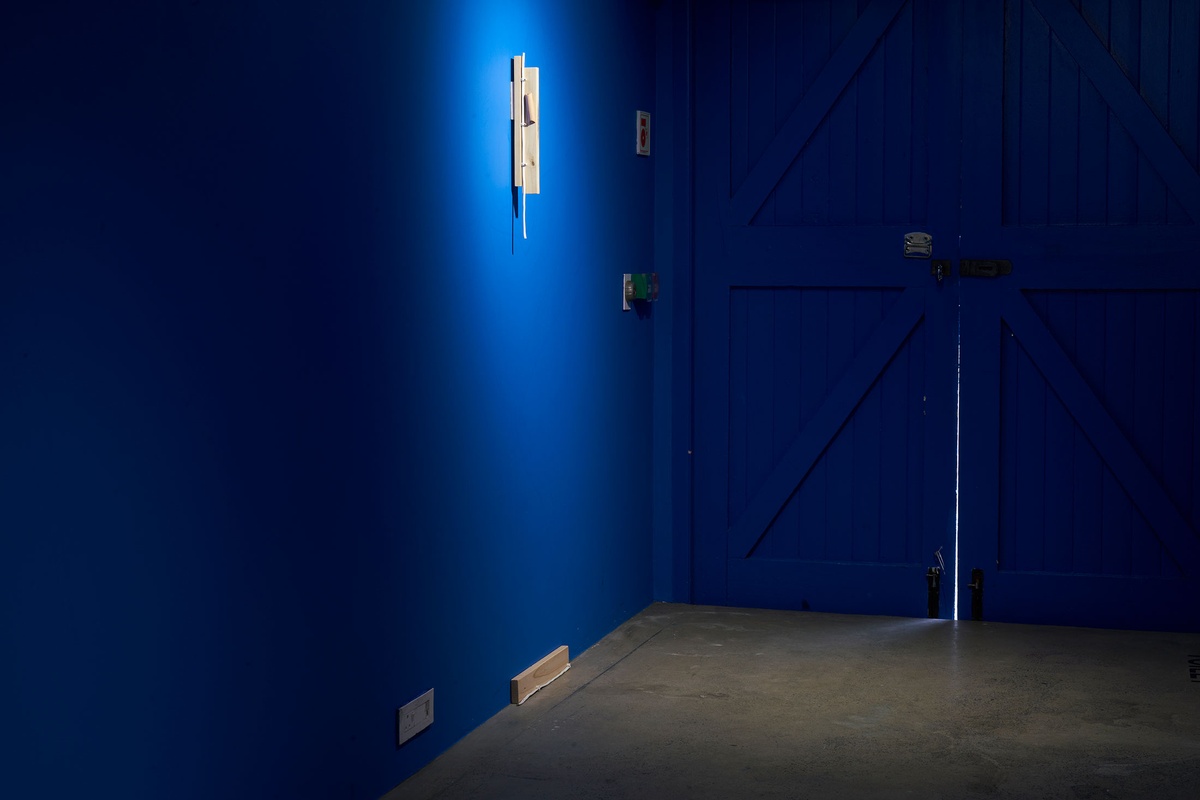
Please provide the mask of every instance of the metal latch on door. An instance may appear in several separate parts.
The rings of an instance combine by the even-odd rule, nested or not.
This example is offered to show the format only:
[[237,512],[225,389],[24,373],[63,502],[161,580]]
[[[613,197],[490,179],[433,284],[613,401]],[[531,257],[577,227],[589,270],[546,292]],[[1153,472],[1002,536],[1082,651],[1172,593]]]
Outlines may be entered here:
[[1012,273],[1012,265],[1010,260],[985,260],[963,259],[960,263],[960,277],[993,278],[1008,275]]
[[932,237],[929,233],[917,231],[908,233],[904,236],[904,245],[903,254],[905,258],[929,259],[932,254]]
[[[960,277],[993,278],[1011,274],[1012,270],[1011,261],[995,259],[988,260],[976,259],[961,259],[960,268]],[[931,259],[934,239],[930,233],[916,231],[905,234],[903,252],[904,258],[915,259]],[[930,274],[935,276],[939,284],[951,273],[951,260],[930,260]]]
[[[966,278],[994,278],[1012,274],[1012,263],[1007,260],[984,260],[962,259],[960,263],[959,270],[960,276]],[[952,262],[948,260],[931,260],[930,265],[930,274],[936,277],[939,283],[951,273]]]

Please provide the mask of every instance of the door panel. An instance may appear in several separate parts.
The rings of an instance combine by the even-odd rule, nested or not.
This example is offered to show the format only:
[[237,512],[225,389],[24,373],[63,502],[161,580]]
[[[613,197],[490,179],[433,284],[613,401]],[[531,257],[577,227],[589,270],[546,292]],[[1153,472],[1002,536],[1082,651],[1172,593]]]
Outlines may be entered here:
[[1195,81],[1200,30],[1196,3],[1118,1],[1085,3],[1082,15],[1066,0],[1006,3],[1005,26],[1013,44],[1004,53],[1004,224],[1009,225],[1070,224],[1190,224],[1192,219],[1179,196],[1191,205],[1196,195],[1187,173],[1195,173],[1197,145]]
[[914,49],[914,37],[928,38],[926,19],[915,16],[910,3],[888,0],[871,4],[860,17],[852,3],[751,2],[734,5],[731,10],[731,181],[737,190],[733,199],[734,222],[757,225],[853,225],[909,222],[926,219],[928,196],[927,170],[928,90],[924,49]]
[[[1001,342],[1000,489],[999,561],[1007,569],[1024,572],[1178,578],[1181,572],[1173,557],[1167,552],[1082,427],[1008,325],[1004,323]],[[1027,295],[1038,317],[1112,417],[1123,436],[1133,442],[1155,481],[1166,483],[1161,467],[1166,457],[1177,461],[1187,443],[1184,437],[1163,440],[1164,416],[1158,413],[1165,401],[1164,343],[1177,352],[1192,349],[1191,332],[1183,342],[1165,343],[1161,316],[1147,318],[1166,298],[1160,294],[1104,293],[1043,293]],[[1121,333],[1132,328],[1141,335],[1120,347],[1105,346],[1108,328]],[[1193,381],[1191,359],[1182,374]],[[1186,427],[1190,432],[1192,409],[1187,408]],[[1141,373],[1134,383],[1119,377]],[[1055,502],[1055,498],[1070,498],[1070,502]]]
[[973,566],[984,569],[984,618],[1111,627],[1196,629],[1200,623],[1193,601],[1200,561],[1197,533],[1197,390],[1200,186],[1197,163],[1195,46],[1200,28],[1192,3],[1012,0],[970,7],[965,25],[976,56],[965,70],[962,247],[965,258],[1011,258],[1011,276],[962,280],[961,566],[964,577]]
[[[909,525],[909,511],[919,512],[923,417],[907,412],[921,407],[924,384],[924,326],[920,324],[918,303],[910,298],[898,308],[901,290],[731,289],[730,441],[729,470],[729,558],[778,558],[875,563],[914,563],[920,560],[918,529]],[[813,519],[825,520],[821,527],[806,524]]]
[[[931,195],[930,187],[955,172],[956,128],[930,126],[929,43],[946,17],[933,15],[927,2],[877,0],[861,3],[735,2],[696,10],[696,140],[695,585],[697,601],[826,610],[925,615],[925,571],[938,547],[953,548],[954,280],[931,277],[929,261],[902,258],[904,233],[953,226],[956,198]],[[932,150],[946,157],[931,174]]]

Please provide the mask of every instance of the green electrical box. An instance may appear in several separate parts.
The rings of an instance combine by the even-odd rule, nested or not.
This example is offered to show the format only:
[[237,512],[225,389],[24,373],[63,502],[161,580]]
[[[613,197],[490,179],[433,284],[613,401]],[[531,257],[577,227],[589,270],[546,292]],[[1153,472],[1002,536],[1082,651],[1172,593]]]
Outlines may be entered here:
[[630,310],[630,302],[651,302],[658,299],[659,285],[657,273],[633,273],[624,275],[623,310]]

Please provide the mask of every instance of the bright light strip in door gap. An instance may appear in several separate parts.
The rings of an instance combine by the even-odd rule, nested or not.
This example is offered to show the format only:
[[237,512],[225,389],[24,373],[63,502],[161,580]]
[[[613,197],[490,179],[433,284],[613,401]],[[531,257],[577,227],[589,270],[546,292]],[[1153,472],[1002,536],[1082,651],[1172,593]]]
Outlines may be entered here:
[[959,587],[959,500],[961,456],[960,452],[961,416],[961,299],[957,308],[956,331],[956,435],[955,458],[954,538],[954,586],[953,619],[958,621]]

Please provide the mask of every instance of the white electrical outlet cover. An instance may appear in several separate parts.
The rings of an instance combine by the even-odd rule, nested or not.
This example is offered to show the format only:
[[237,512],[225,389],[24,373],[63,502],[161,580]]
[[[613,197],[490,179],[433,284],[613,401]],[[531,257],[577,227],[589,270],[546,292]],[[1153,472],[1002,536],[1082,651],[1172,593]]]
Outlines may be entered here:
[[432,688],[422,695],[406,704],[397,710],[397,746],[401,745],[432,724],[434,717],[434,691]]

